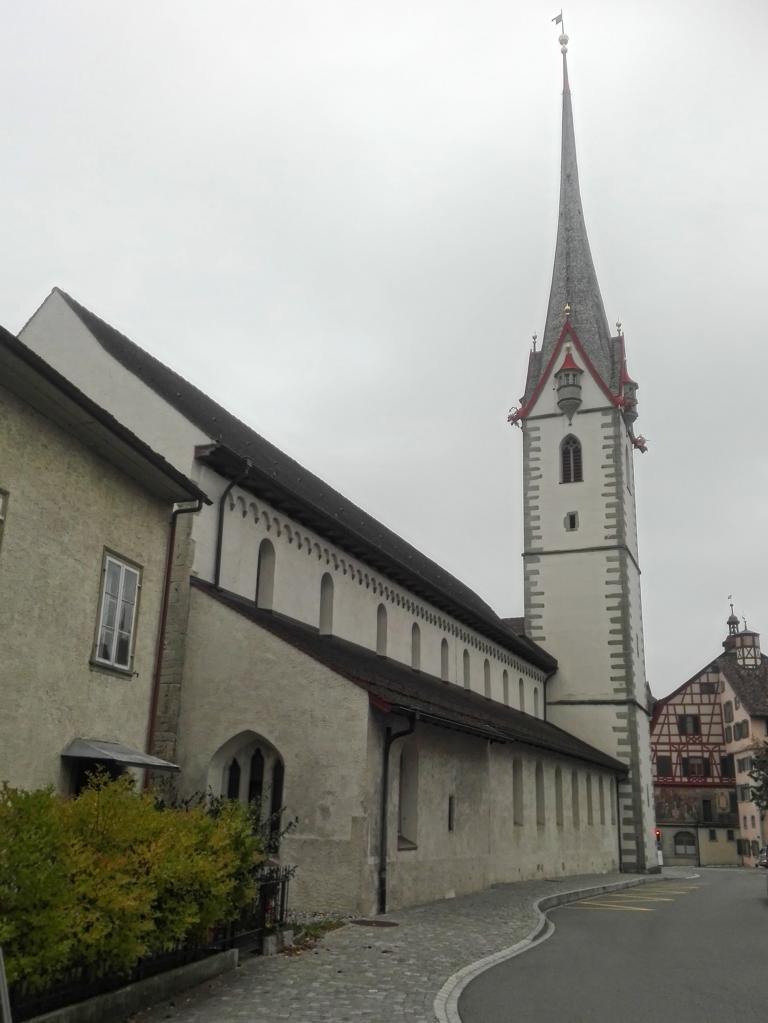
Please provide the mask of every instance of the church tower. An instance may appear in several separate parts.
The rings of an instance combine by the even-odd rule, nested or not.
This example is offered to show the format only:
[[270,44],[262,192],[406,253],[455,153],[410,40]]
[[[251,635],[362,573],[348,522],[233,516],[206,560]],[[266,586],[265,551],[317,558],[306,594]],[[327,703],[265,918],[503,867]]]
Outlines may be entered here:
[[548,720],[623,761],[629,770],[618,791],[622,868],[629,871],[656,869],[649,734],[649,696],[645,673],[633,462],[636,451],[645,452],[645,440],[633,432],[637,413],[637,385],[628,375],[623,334],[619,323],[614,337],[609,328],[588,241],[580,195],[567,61],[567,36],[562,33],[563,87],[561,175],[558,229],[550,297],[541,347],[530,354],[525,393],[509,421],[521,426],[523,432],[525,616],[527,634],[559,659],[558,672],[547,684]]

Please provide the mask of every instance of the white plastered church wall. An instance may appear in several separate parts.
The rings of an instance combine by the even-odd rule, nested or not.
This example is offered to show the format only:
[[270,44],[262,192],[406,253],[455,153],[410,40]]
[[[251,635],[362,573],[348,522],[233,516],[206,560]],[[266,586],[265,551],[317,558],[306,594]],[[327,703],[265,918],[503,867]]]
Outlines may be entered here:
[[[544,715],[544,673],[388,579],[246,491],[235,486],[225,504],[225,524],[222,547],[221,586],[249,599],[255,599],[258,544],[266,537],[273,542],[277,556],[273,609],[314,627],[319,623],[320,577],[329,570],[335,586],[333,633],[370,649],[376,649],[376,608],[383,602],[387,610],[387,656],[410,666],[412,625],[416,621],[421,632],[421,671],[441,676],[440,644],[444,636],[449,644],[449,680],[463,686],[463,650],[470,652],[471,689],[484,693],[484,660],[491,662],[491,698],[503,703],[503,672],[508,672],[509,705],[519,708],[519,680],[523,678],[525,711],[533,711],[534,689],[538,689],[539,717]],[[218,530],[218,499],[231,482],[194,459],[194,449],[213,440],[104,350],[60,294],[53,291],[23,329],[20,339],[172,463],[195,480],[214,502],[196,515],[193,524],[194,574],[213,582]]]

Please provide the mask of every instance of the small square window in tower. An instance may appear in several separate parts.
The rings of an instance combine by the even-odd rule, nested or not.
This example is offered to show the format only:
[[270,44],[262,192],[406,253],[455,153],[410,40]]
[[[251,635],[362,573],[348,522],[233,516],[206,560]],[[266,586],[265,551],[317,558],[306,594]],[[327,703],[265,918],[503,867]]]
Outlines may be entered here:
[[564,524],[566,531],[576,531],[579,526],[578,512],[567,512],[564,520]]

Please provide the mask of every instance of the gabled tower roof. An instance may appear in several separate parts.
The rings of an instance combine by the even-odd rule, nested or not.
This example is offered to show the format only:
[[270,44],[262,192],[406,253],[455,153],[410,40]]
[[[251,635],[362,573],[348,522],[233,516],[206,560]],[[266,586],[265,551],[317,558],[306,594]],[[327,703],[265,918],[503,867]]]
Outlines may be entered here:
[[524,401],[528,401],[556,346],[566,319],[565,307],[570,305],[570,322],[591,362],[611,392],[617,390],[617,346],[611,337],[588,241],[580,193],[571,97],[567,63],[567,36],[560,35],[563,64],[562,146],[558,229],[551,289],[541,351],[532,354]]

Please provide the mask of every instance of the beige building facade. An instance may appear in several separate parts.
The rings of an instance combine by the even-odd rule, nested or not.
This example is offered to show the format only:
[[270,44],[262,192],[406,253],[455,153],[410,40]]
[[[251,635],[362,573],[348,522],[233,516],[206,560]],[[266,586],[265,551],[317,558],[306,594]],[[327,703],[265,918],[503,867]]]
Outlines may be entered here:
[[[11,336],[0,332],[0,501],[3,507],[0,528],[0,689],[4,711],[0,717],[0,779],[24,789],[52,785],[67,793],[79,785],[83,767],[98,762],[114,771],[144,762],[164,585],[170,515],[175,501],[197,501],[199,490]],[[110,603],[118,619],[110,629]]]

